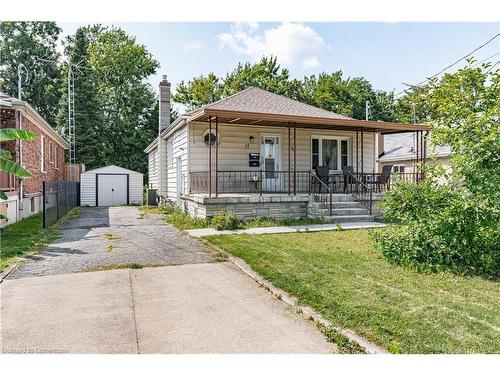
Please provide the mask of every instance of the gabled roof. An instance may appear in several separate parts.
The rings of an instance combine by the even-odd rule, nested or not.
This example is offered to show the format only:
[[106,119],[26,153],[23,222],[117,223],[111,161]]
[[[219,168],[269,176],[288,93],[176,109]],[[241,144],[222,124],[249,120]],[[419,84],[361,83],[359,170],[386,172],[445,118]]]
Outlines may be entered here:
[[223,99],[205,106],[206,109],[235,111],[292,116],[301,116],[336,119],[352,119],[352,118],[329,111],[295,100],[255,87],[250,87],[246,89]]
[[[398,134],[384,135],[384,154],[378,159],[381,161],[397,160],[414,159],[416,155],[415,148],[415,135],[410,133],[406,133],[402,134]],[[427,149],[428,156],[442,157],[446,157],[450,155],[451,151],[451,146],[438,146],[432,147],[428,144]]]
[[85,174],[106,173],[124,173],[128,174],[132,173],[141,174],[143,173],[138,172],[118,166],[114,165],[110,165],[106,166],[87,171],[81,174]]
[[208,122],[210,118],[218,118],[220,123],[240,124],[262,126],[277,126],[286,127],[290,125],[300,128],[332,129],[345,130],[354,130],[362,128],[366,131],[390,133],[425,130],[429,130],[429,126],[423,125],[391,123],[378,121],[370,121],[358,120],[313,106],[255,87],[251,87],[233,95],[193,111],[188,112],[186,121]]

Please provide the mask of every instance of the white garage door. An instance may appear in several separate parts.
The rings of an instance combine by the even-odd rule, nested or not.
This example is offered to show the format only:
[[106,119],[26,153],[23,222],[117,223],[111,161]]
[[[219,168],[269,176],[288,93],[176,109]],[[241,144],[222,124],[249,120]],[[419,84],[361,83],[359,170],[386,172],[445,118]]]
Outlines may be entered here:
[[98,175],[98,206],[108,206],[127,205],[127,175]]

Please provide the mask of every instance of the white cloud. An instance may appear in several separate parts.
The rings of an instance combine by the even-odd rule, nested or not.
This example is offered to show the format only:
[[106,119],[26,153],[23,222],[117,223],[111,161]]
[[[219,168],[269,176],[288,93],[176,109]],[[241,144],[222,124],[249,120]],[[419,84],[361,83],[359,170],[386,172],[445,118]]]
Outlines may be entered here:
[[192,41],[184,41],[179,42],[179,45],[182,50],[186,52],[190,52],[195,51],[201,49],[202,46],[200,41],[194,40]]
[[285,22],[274,28],[268,28],[259,33],[259,25],[256,23],[236,23],[232,25],[230,33],[224,33],[217,35],[220,48],[229,48],[235,52],[250,57],[253,61],[257,61],[263,56],[273,55],[277,57],[279,62],[287,66],[298,66],[304,69],[316,68],[320,65],[318,54],[322,48],[328,48],[321,37],[310,27],[297,23],[291,23]]

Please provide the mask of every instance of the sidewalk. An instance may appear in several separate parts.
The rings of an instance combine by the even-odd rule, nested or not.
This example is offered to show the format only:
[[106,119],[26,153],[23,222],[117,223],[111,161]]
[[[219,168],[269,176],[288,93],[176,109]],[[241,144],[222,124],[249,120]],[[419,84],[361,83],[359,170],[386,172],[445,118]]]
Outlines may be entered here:
[[187,230],[186,233],[193,237],[204,237],[216,235],[247,234],[276,234],[285,233],[308,232],[329,231],[341,229],[341,230],[364,229],[385,227],[386,225],[382,223],[372,222],[355,222],[353,223],[331,224],[318,224],[306,226],[303,225],[297,226],[260,227],[247,229],[233,230],[217,230],[213,228],[207,228]]

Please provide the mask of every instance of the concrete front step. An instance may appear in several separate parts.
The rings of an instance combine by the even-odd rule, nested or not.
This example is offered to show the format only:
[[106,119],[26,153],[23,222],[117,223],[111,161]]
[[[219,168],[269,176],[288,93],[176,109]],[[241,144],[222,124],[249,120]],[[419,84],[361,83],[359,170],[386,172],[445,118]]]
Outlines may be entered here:
[[374,221],[374,216],[372,215],[340,215],[338,216],[324,216],[323,219],[324,219],[326,223],[342,223],[363,222],[370,222]]
[[[353,201],[349,201],[347,202],[332,202],[332,207],[336,209],[339,208],[339,209],[344,208],[364,208],[364,207],[361,203]],[[324,208],[322,204],[318,202],[310,202],[309,205],[314,208],[319,209],[320,209]]]
[[[364,208],[333,208],[332,211],[332,215],[330,216],[336,216],[355,215],[366,215],[368,214],[368,210]],[[330,213],[329,209],[322,208],[315,211],[319,214],[322,214],[326,216]]]
[[[353,196],[350,194],[332,194],[332,201],[335,202],[352,202],[353,200]],[[328,195],[326,194],[322,194],[324,197],[328,199]],[[314,200],[314,196],[311,196],[311,202],[315,201]]]

